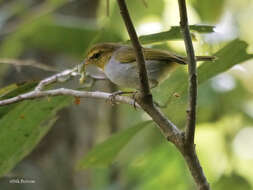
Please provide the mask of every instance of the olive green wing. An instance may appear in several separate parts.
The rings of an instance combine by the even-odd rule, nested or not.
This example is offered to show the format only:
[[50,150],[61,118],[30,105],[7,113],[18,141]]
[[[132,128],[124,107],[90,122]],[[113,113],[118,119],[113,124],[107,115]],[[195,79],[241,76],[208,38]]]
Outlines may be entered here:
[[[167,51],[159,50],[148,48],[143,48],[143,52],[144,54],[145,60],[156,60],[172,62],[176,62],[180,64],[187,64],[187,63],[184,57],[177,55]],[[127,63],[136,61],[136,59],[134,51],[132,47],[121,47],[115,54],[115,58],[122,63]]]

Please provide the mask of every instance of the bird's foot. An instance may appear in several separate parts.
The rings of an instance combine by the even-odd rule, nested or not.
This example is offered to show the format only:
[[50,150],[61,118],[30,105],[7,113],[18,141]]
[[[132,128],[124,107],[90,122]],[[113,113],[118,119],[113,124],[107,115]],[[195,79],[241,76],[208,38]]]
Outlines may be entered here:
[[137,92],[132,92],[131,90],[131,92],[117,91],[115,92],[114,92],[110,95],[109,100],[112,105],[115,105],[115,100],[116,96],[127,94],[132,94]]

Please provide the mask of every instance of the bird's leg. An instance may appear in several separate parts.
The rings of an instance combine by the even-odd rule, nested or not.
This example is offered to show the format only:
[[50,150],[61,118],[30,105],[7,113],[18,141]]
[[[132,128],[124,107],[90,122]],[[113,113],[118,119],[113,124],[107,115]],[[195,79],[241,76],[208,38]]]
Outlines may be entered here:
[[132,97],[134,101],[133,104],[135,110],[137,110],[136,105],[136,96],[138,93],[138,91],[136,91],[132,93]]

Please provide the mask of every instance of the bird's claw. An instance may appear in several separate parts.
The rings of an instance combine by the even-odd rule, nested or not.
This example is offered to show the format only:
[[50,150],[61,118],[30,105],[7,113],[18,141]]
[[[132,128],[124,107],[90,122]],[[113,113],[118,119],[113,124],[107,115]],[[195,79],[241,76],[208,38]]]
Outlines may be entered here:
[[113,92],[109,97],[109,102],[113,105],[115,105],[115,100],[116,96],[124,94],[124,92],[120,91],[115,91],[117,92]]
[[136,91],[134,92],[132,92],[133,106],[135,110],[137,110],[136,103],[136,95],[139,93]]

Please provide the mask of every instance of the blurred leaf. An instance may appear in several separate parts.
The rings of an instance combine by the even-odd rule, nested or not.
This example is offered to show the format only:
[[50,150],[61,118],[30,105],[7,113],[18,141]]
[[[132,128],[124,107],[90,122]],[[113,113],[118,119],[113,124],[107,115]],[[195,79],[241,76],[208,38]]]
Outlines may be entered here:
[[46,22],[38,27],[35,28],[33,32],[29,37],[29,46],[34,47],[47,50],[47,51],[58,52],[75,55],[76,56],[83,56],[85,49],[89,47],[90,43],[94,42],[94,39],[96,39],[96,43],[103,41],[110,41],[112,42],[121,41],[122,39],[119,34],[118,34],[113,31],[109,30],[105,30],[101,28],[87,27],[83,27],[83,24],[85,24],[85,19],[84,21],[76,20],[70,20],[67,18],[60,18],[58,17]]
[[[197,152],[203,168],[204,168],[207,178],[212,181],[216,180],[218,176],[222,175],[226,169],[226,168],[229,164],[229,161],[226,152],[226,148],[224,136],[223,136],[221,124],[224,124],[223,120],[218,122],[212,123],[207,122],[200,125],[196,128],[196,143],[198,146],[198,152]],[[215,167],[215,166],[218,162],[219,163],[219,167]],[[234,120],[230,121],[233,122]],[[215,152],[215,154],[212,153]]]
[[1,100],[11,98],[23,93],[27,92],[33,89],[38,83],[38,81],[24,81],[26,82],[17,83],[10,85],[4,88],[4,89],[9,87],[15,84],[16,88],[12,88],[14,89],[10,91],[0,98]]
[[[1,95],[0,100],[2,100],[14,97],[20,94],[26,93],[27,92],[33,89],[38,83],[37,81],[27,81],[29,82],[20,83],[20,84],[18,83],[10,85],[0,90],[3,90],[7,88],[12,88],[11,90],[9,89],[9,91],[2,96]],[[13,108],[19,104],[17,103],[15,104],[13,104],[4,106],[0,106],[0,119],[6,114],[13,109],[15,109]]]
[[16,84],[13,84],[9,85],[5,87],[0,89],[0,98],[8,93],[13,90],[17,88],[17,85]]
[[204,82],[218,74],[224,72],[232,67],[237,64],[241,63],[245,61],[253,58],[253,54],[248,54],[247,51],[248,44],[244,41],[242,41],[238,39],[236,39],[228,44],[223,48],[216,53],[215,55],[217,58],[217,60],[213,62],[208,62],[203,64],[198,68],[198,72],[199,78],[198,77],[199,83],[200,83]]
[[[181,33],[180,27],[178,26],[172,26],[170,30],[169,31],[152,34],[148,35],[140,36],[139,39],[142,44],[148,44],[157,42],[161,42],[171,40],[175,40],[182,39],[183,37]],[[190,29],[193,31],[201,33],[209,33],[214,32],[214,26],[208,25],[190,25]]]
[[234,173],[229,176],[222,176],[219,180],[219,181],[214,184],[214,190],[222,190],[226,189],[233,190],[250,190],[252,189],[251,186],[248,181],[244,178]]
[[[170,77],[158,87],[153,90],[153,94],[160,103],[160,104],[164,104],[169,103],[169,106],[167,106],[166,111],[172,119],[181,123],[185,121],[181,118],[185,116],[186,100],[188,84],[188,76],[186,72],[182,66],[176,70],[176,71],[172,73]],[[248,45],[246,42],[237,39],[229,43],[215,54],[217,60],[210,62],[206,62],[198,67],[198,83],[201,84],[213,77],[229,69],[235,65],[247,60],[253,58],[253,54],[247,54],[246,50]],[[177,93],[177,96],[174,94]]]
[[225,1],[223,0],[211,0],[213,1],[207,0],[200,0],[202,1],[196,0],[192,0],[192,4],[195,9],[198,13],[202,21],[207,22],[217,22],[222,14],[223,12],[224,5]]
[[8,172],[21,160],[28,154],[29,154],[38,143],[41,139],[48,131],[56,120],[55,114],[59,110],[67,105],[71,102],[72,98],[68,97],[61,96],[61,97],[50,98],[50,100],[46,99],[21,102],[6,114],[0,119],[0,143],[1,141],[0,150],[0,176],[2,176]]
[[111,164],[118,154],[136,134],[149,124],[153,122],[151,121],[147,121],[139,124],[133,127],[128,128],[118,133],[113,135],[102,143],[95,146],[91,151],[86,154],[82,160],[78,163],[77,168],[80,169],[84,169],[92,167],[106,167]]
[[[129,11],[130,14],[135,26],[145,21],[146,21],[147,17],[154,17],[160,19],[161,19],[165,7],[165,3],[163,0],[149,1],[147,2],[148,6],[148,8],[146,8],[141,0],[130,0],[132,1],[127,1],[127,4]],[[114,31],[116,33],[125,35],[125,37],[129,37],[128,36],[124,34],[127,34],[124,23],[120,14],[120,12],[116,1],[110,1],[111,7],[114,7],[110,10],[112,10],[110,13],[109,23],[107,27],[105,28],[108,30]],[[104,11],[102,12],[101,13],[101,17],[105,17],[106,13]]]
[[[63,0],[47,0],[32,9],[31,9],[20,16],[20,18],[19,22],[12,26],[12,22],[10,27],[6,26],[5,28],[11,28],[11,31],[8,31],[8,35],[1,41],[0,48],[0,58],[16,58],[22,54],[26,49],[28,47],[29,37],[32,36],[33,32],[37,28],[42,24],[45,23],[45,20],[48,20],[48,16],[54,11],[69,1]],[[0,65],[0,76],[5,73],[9,66],[5,65]],[[38,34],[42,34],[39,30]],[[47,39],[49,38],[44,38]]]
[[43,3],[40,4],[36,7],[27,12],[23,15],[18,23],[16,23],[9,35],[5,38],[1,44],[0,49],[0,57],[4,57],[8,58],[10,57],[14,58],[19,56],[25,49],[25,47],[27,44],[26,38],[30,36],[33,32],[35,28],[39,26],[47,19],[48,15],[54,11],[58,8],[64,5],[68,1],[64,0],[48,0]]
[[158,144],[148,151],[143,153],[137,157],[132,161],[126,169],[126,173],[128,177],[129,184],[134,184],[134,188],[128,188],[131,189],[143,189],[147,190],[160,189],[158,190],[173,189],[178,190],[193,189],[191,185],[192,183],[192,179],[189,172],[185,166],[183,158],[177,150],[173,145],[165,141],[162,142],[164,143]]
[[[247,54],[246,50],[248,45],[246,42],[237,39],[233,41],[228,44],[214,55],[218,58],[214,61],[204,63],[198,67],[198,83],[200,84],[217,75],[229,69],[235,65],[247,60],[253,58],[253,54]],[[182,97],[186,96],[188,83],[188,76],[186,71],[181,67],[171,74],[169,78],[157,88],[153,91],[157,95],[166,93],[163,101],[167,101],[168,97],[172,98],[173,93],[178,93]],[[181,98],[174,97],[174,100]]]

